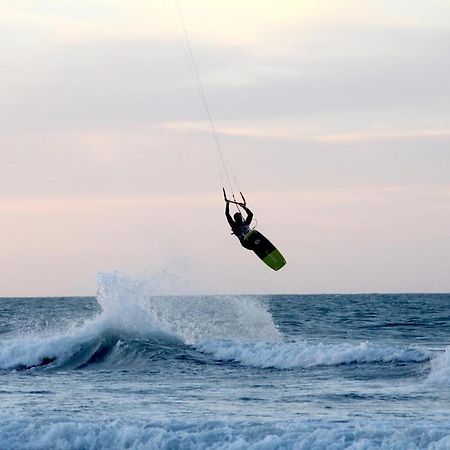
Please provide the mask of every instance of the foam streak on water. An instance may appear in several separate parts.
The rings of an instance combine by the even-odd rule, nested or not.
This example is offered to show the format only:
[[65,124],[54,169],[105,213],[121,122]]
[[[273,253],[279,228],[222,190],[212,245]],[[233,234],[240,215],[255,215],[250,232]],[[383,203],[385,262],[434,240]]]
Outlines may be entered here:
[[326,424],[318,422],[264,423],[209,421],[197,423],[191,421],[129,422],[118,420],[110,423],[102,421],[95,423],[68,421],[53,422],[42,420],[34,421],[11,421],[2,427],[3,444],[9,448],[13,448],[17,442],[24,442],[22,449],[51,448],[58,442],[60,448],[94,448],[98,450],[109,450],[113,448],[142,449],[180,448],[185,449],[287,449],[330,449],[391,448],[418,449],[429,448],[446,450],[450,445],[447,424],[433,423],[416,424],[405,421],[398,423],[375,422],[371,424],[362,423],[348,424]]

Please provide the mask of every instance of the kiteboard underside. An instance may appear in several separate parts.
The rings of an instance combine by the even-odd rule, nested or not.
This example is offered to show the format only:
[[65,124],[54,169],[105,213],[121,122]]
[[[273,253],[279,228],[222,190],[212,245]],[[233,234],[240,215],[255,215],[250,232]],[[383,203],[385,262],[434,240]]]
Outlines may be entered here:
[[248,249],[253,250],[256,255],[269,267],[276,271],[282,268],[286,263],[286,261],[282,255],[270,241],[266,237],[256,230],[253,230],[245,235],[245,238],[242,243],[244,247]]

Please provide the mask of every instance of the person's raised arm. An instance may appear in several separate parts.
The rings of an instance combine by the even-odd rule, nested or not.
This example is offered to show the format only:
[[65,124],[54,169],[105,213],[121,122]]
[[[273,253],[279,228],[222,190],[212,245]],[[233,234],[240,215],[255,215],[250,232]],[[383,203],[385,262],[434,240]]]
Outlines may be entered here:
[[231,216],[229,211],[230,205],[229,201],[226,202],[225,214],[228,222],[231,228],[232,226],[233,228],[234,222]]
[[241,204],[242,208],[244,209],[247,214],[247,219],[246,217],[245,224],[249,226],[250,226],[251,223],[253,219],[253,215],[252,211],[243,204]]

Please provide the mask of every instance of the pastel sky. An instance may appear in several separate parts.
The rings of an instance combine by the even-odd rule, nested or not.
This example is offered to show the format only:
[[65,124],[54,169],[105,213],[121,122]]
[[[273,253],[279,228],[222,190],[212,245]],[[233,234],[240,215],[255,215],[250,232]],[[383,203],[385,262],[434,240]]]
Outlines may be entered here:
[[230,236],[224,216],[216,151],[190,63],[175,2],[171,0],[2,0],[0,8],[0,296],[91,295],[96,291],[95,272],[115,271],[169,281],[173,293],[277,293],[450,292],[450,0],[179,0],[210,106],[226,156],[258,220],[258,229],[269,237],[285,255],[289,265],[274,273]]

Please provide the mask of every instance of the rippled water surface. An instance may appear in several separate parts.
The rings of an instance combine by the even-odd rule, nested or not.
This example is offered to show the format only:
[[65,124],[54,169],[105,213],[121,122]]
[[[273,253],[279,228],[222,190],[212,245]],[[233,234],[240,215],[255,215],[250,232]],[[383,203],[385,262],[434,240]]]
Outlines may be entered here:
[[223,297],[154,297],[144,287],[113,275],[100,276],[98,298],[60,298],[0,299],[0,448],[84,448],[89,449],[142,448],[337,448],[450,448],[450,295],[443,294]]

